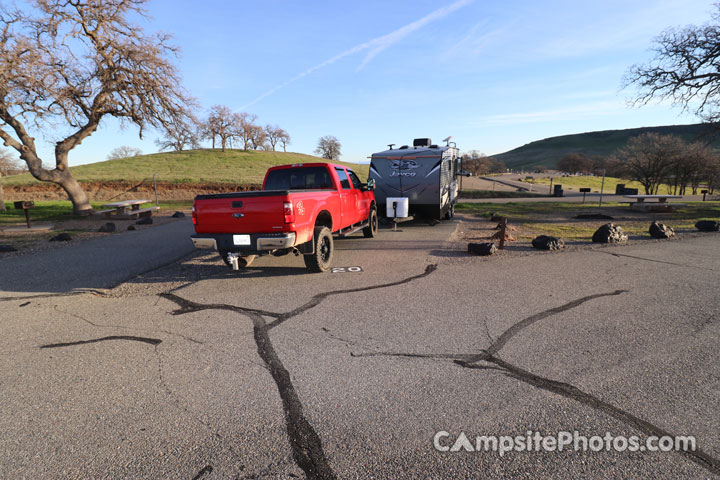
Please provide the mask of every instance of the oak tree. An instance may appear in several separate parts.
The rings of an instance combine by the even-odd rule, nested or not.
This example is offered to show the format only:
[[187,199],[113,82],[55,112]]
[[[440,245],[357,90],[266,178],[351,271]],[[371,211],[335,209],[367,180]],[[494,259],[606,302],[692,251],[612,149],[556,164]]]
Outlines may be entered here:
[[142,151],[138,148],[127,146],[122,146],[114,149],[110,152],[106,158],[109,160],[128,158],[137,156],[142,155]]
[[[117,118],[122,125],[133,124],[139,127],[140,137],[148,126],[161,128],[186,116],[186,107],[193,101],[182,88],[179,74],[171,59],[177,52],[165,34],[149,35],[130,18],[144,15],[145,0],[33,0],[25,10],[2,8],[0,12],[0,137],[5,145],[17,150],[35,179],[59,184],[69,196],[75,213],[90,213],[92,209],[86,194],[71,173],[68,163],[69,153],[94,132],[108,116]],[[53,168],[46,168],[38,153],[32,129],[41,133],[56,132]]]
[[316,154],[325,159],[336,161],[341,157],[341,145],[338,139],[334,136],[328,135],[329,136],[324,136],[319,139],[315,152]]
[[161,138],[155,140],[155,143],[161,151],[163,150],[182,151],[188,148],[194,149],[199,147],[199,137],[198,133],[199,129],[198,123],[194,118],[190,117],[186,122],[181,120],[170,122]]
[[673,28],[665,30],[654,41],[654,57],[649,63],[631,66],[624,79],[624,86],[635,86],[639,89],[634,103],[645,104],[654,99],[669,100],[684,110],[693,112],[706,122],[713,123],[720,121],[720,3],[716,3],[710,22],[701,26],[692,25],[682,28]]
[[672,135],[662,135],[655,133],[645,133],[629,139],[626,146],[618,150],[618,156],[624,164],[627,178],[642,183],[646,194],[657,194],[660,185],[665,182],[672,171],[673,166],[682,154],[685,147],[684,142],[679,138]]

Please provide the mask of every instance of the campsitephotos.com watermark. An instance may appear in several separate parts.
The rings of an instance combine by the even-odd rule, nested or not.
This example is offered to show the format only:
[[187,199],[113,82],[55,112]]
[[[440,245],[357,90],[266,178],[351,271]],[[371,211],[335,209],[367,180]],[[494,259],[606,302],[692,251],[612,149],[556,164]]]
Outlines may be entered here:
[[630,452],[649,452],[696,451],[696,440],[694,436],[649,436],[643,439],[638,436],[630,436],[614,435],[607,431],[604,436],[594,435],[589,436],[583,435],[576,431],[561,431],[551,435],[546,435],[539,432],[527,431],[525,435],[477,436],[468,436],[464,432],[454,435],[446,431],[438,431],[433,438],[433,444],[435,449],[441,452],[497,452],[501,457],[510,452],[525,452],[586,451],[599,452],[603,451]]

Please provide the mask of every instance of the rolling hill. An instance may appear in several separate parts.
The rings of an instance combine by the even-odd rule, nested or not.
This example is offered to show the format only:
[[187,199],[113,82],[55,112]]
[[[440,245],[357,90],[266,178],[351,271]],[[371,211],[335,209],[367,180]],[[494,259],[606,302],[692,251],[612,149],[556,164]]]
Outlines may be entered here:
[[716,136],[718,131],[705,124],[695,124],[691,125],[683,125],[636,128],[632,129],[600,131],[553,137],[535,141],[504,153],[493,156],[504,161],[509,168],[531,168],[541,165],[551,168],[555,167],[558,160],[568,153],[583,153],[589,156],[598,155],[604,156],[611,154],[626,144],[629,138],[643,133],[652,132],[664,135],[676,135],[689,142],[700,141],[708,143],[715,147],[720,148],[720,138]]
[[[223,151],[217,150],[204,149],[178,152],[165,152],[99,162],[70,168],[73,174],[80,182],[139,182],[150,179],[157,173],[157,181],[167,183],[212,183],[257,184],[262,183],[266,171],[270,166],[295,163],[321,162],[325,160],[309,155],[296,153],[232,150]],[[0,182],[5,185],[25,185],[39,183],[29,173],[1,178]],[[337,162],[352,168],[362,180],[367,178],[369,166],[342,162]]]

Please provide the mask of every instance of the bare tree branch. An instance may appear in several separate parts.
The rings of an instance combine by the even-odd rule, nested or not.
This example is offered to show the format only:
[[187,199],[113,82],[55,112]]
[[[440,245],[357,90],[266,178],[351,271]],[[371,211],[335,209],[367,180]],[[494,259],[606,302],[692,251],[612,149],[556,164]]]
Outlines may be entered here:
[[[178,53],[166,34],[149,35],[129,20],[129,16],[144,15],[145,0],[114,0],[92,1],[68,0],[34,0],[32,8],[25,12],[0,7],[0,136],[6,145],[17,150],[36,179],[58,183],[65,189],[73,203],[76,212],[91,210],[87,197],[71,174],[68,165],[68,153],[96,131],[106,116],[118,118],[122,125],[135,124],[141,137],[148,127],[167,129],[188,119],[188,106],[195,106],[195,101],[182,89],[179,73],[170,60]],[[63,124],[70,130],[55,146],[55,168],[51,170],[43,167],[28,128],[44,129]]]

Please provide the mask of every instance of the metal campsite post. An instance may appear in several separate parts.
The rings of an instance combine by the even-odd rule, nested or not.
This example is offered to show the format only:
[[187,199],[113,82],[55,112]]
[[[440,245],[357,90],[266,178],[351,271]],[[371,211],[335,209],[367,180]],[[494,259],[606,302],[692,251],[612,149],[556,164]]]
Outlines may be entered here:
[[586,193],[591,192],[591,189],[589,188],[580,188],[580,192],[584,193],[583,194],[583,204],[585,204],[586,197]]
[[156,179],[157,173],[154,173],[153,175],[153,179],[154,189],[156,200],[156,206],[159,206],[158,194],[157,190]]
[[600,196],[599,203],[599,207],[602,207],[603,195],[604,191],[604,187],[606,171],[607,170],[603,169],[603,176],[602,180]]

